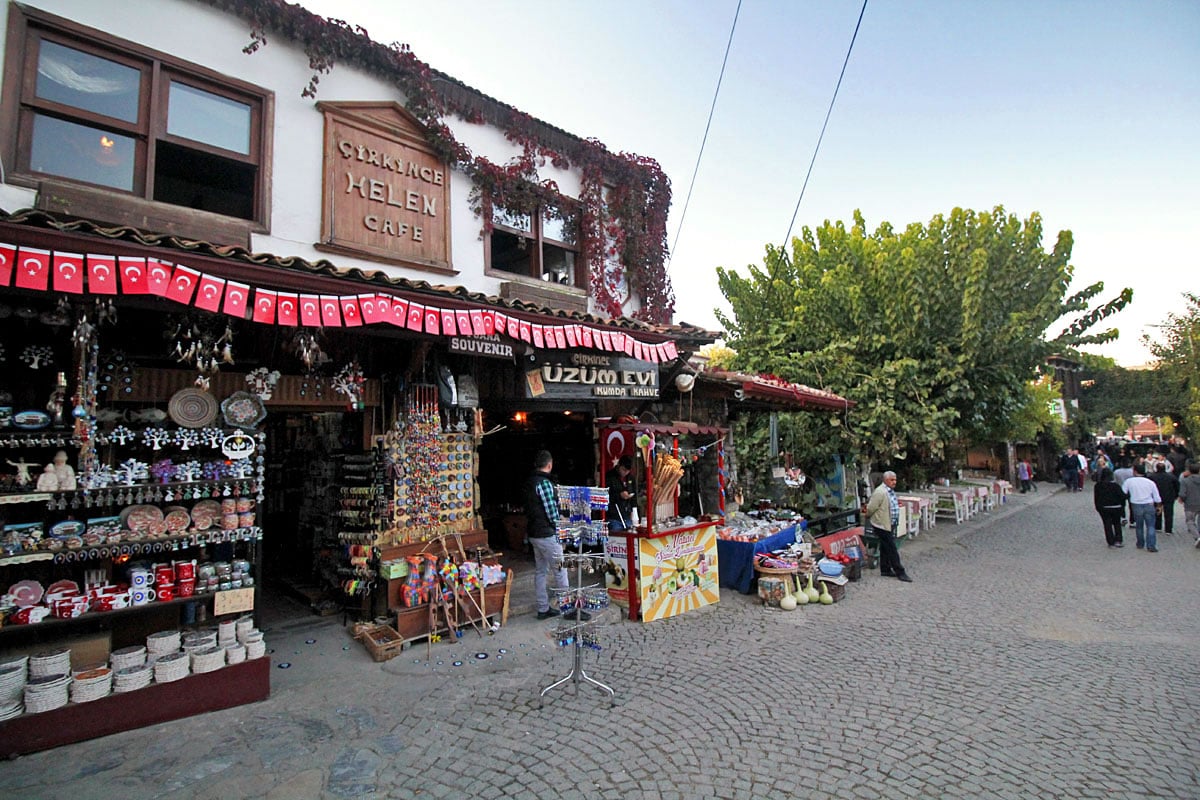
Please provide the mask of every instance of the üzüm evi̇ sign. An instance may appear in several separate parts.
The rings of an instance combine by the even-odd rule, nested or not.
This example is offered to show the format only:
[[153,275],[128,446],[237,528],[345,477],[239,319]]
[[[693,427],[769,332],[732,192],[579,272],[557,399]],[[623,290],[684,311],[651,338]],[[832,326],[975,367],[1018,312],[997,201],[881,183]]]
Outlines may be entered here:
[[351,254],[382,261],[450,273],[449,170],[425,144],[418,124],[396,103],[322,103],[318,105],[325,114],[324,171],[322,241],[315,246],[319,249]]
[[586,353],[575,353],[563,359],[545,359],[537,367],[525,371],[526,397],[533,399],[605,399],[657,398],[659,394],[659,370],[656,364],[627,357]]

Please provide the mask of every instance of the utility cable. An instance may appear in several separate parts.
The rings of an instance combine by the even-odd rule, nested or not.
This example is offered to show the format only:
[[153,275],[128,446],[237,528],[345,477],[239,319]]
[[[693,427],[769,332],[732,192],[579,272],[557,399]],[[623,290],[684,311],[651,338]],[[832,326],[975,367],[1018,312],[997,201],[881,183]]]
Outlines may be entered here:
[[667,268],[668,274],[672,263],[673,255],[677,246],[690,200],[693,191],[715,109],[729,54],[741,6],[743,0],[739,0],[731,27],[719,76],[694,170],[681,214],[675,237],[667,257]]
[[862,6],[850,44],[848,48],[836,86],[823,123],[813,155],[811,160],[780,252],[786,254],[787,247],[803,197],[814,167],[816,159],[844,77],[848,63],[867,5],[868,0],[863,0]]

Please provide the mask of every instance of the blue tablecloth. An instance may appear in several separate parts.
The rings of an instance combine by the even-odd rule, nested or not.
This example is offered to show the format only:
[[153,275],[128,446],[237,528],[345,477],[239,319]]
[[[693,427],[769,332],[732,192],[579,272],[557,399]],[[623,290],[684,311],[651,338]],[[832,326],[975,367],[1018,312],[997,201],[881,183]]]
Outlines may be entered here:
[[754,554],[786,548],[795,542],[796,527],[792,525],[769,537],[763,538],[756,542],[745,542],[717,539],[719,585],[735,589],[744,594],[751,593],[755,576],[754,569]]

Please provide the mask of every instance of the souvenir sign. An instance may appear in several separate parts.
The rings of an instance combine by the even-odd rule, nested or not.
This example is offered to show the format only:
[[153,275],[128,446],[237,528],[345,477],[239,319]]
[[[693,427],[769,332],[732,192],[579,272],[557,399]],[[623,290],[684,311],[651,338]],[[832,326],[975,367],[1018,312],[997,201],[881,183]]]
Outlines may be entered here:
[[256,446],[254,438],[242,431],[237,431],[224,438],[221,445],[222,453],[231,460],[242,460],[250,457],[255,452]]

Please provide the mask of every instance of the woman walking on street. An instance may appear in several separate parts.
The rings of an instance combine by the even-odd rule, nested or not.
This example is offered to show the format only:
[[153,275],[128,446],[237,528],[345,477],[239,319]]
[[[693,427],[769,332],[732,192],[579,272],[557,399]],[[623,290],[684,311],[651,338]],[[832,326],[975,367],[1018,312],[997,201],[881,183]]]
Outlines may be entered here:
[[1125,501],[1125,493],[1114,479],[1112,470],[1104,467],[1099,474],[1098,480],[1094,486],[1094,501],[1095,507],[1101,518],[1108,547],[1123,548],[1123,525]]

